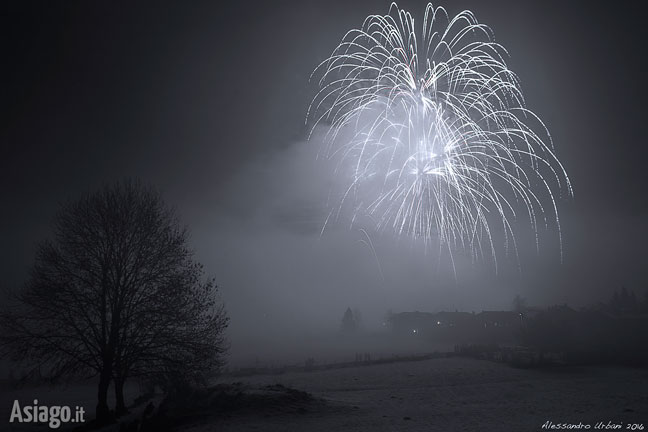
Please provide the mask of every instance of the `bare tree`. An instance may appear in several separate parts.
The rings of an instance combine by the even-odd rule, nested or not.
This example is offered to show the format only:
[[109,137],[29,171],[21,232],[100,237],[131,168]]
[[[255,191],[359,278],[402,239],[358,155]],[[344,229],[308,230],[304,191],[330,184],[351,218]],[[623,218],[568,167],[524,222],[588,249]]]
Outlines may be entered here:
[[[183,269],[167,287],[154,293],[159,297],[138,305],[128,305],[119,345],[116,351],[114,375],[116,402],[116,411],[121,412],[125,410],[123,395],[123,385],[128,377],[142,377],[152,381],[173,386],[179,379],[184,383],[196,382],[201,384],[213,373],[218,371],[222,365],[223,355],[227,347],[223,331],[227,326],[228,321],[223,306],[214,295],[216,287],[213,280],[201,281],[202,267],[198,264],[192,264]],[[178,289],[178,287],[191,287],[191,289]]]
[[123,386],[128,377],[155,373],[174,368],[195,378],[218,370],[226,347],[223,334],[228,322],[222,304],[217,300],[214,280],[203,281],[203,268],[194,261],[192,252],[187,245],[187,229],[181,226],[173,210],[167,207],[157,192],[136,182],[125,182],[108,186],[63,206],[55,219],[53,240],[41,243],[29,280],[23,289],[15,293],[13,304],[0,316],[2,347],[16,359],[30,360],[36,365],[45,367],[54,375],[79,373],[99,376],[96,418],[101,422],[111,417],[106,398],[110,383],[114,378],[118,412],[124,411]]

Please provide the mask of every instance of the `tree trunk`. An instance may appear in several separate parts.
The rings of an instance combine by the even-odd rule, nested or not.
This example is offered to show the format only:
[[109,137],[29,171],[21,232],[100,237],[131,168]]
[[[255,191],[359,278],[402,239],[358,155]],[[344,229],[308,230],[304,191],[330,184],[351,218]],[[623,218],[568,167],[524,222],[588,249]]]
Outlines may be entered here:
[[123,377],[115,377],[114,381],[115,395],[116,404],[115,408],[115,412],[117,416],[125,414],[128,412],[125,405],[124,401],[123,386],[124,388],[125,378]]
[[101,371],[98,389],[98,400],[96,408],[96,420],[98,424],[103,424],[108,422],[110,418],[110,412],[107,401],[107,395],[111,378],[111,374],[105,371]]

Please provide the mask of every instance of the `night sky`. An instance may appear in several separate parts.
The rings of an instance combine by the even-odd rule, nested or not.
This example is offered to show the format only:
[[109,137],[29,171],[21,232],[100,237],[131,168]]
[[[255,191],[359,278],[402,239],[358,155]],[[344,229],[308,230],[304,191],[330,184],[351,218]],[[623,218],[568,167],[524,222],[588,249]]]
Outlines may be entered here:
[[[528,245],[521,246],[521,271],[512,259],[504,260],[497,274],[490,267],[459,262],[456,276],[424,255],[383,237],[374,239],[384,275],[379,278],[374,258],[362,244],[357,230],[333,229],[320,238],[326,182],[306,140],[305,111],[316,87],[308,81],[312,69],[331,52],[348,29],[359,26],[367,14],[388,12],[389,1],[232,2],[220,7],[214,1],[148,5],[110,2],[17,2],[2,5],[3,111],[1,172],[2,204],[0,269],[4,286],[16,286],[25,279],[38,240],[45,238],[59,203],[111,181],[135,176],[158,187],[190,227],[197,257],[216,278],[232,317],[232,333],[247,336],[262,318],[277,327],[335,327],[347,305],[364,311],[368,321],[377,320],[387,310],[473,310],[507,308],[517,293],[533,304],[569,303],[584,306],[604,299],[623,285],[642,296],[648,288],[646,246],[648,239],[648,157],[645,83],[648,34],[641,2],[451,1],[443,3],[452,15],[468,8],[495,31],[495,39],[510,51],[509,67],[520,77],[528,106],[545,121],[574,187],[575,199],[559,201],[565,255],[563,264],[551,240],[538,254]],[[422,17],[426,2],[407,1],[399,5]]]

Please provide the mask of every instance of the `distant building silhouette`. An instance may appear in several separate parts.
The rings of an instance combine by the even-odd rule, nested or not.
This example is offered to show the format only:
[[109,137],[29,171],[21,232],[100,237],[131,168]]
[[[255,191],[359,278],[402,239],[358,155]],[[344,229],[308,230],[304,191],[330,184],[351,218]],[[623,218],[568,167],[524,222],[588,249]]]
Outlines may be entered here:
[[503,343],[512,344],[516,333],[520,330],[523,324],[523,317],[521,313],[510,311],[485,311],[478,314],[458,311],[452,312],[443,311],[436,313],[420,312],[416,311],[392,314],[390,318],[391,327],[394,332],[403,335],[409,334],[413,337],[418,337],[429,341],[449,343]]
[[501,327],[519,327],[521,324],[523,314],[521,312],[511,311],[483,311],[476,315],[477,319],[483,328]]

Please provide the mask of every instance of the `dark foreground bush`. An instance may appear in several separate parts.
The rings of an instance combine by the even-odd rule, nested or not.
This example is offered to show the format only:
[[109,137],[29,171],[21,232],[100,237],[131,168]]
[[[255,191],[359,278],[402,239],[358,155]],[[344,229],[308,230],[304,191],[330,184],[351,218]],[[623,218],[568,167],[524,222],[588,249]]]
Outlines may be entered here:
[[177,426],[192,423],[209,422],[219,418],[227,418],[234,415],[248,415],[267,416],[282,413],[305,413],[324,403],[308,393],[283,386],[278,384],[256,388],[247,386],[241,383],[221,384],[207,389],[187,389],[166,396],[157,408],[149,404],[140,418],[124,422],[120,427],[120,432],[161,432],[174,430]]

